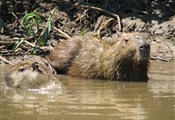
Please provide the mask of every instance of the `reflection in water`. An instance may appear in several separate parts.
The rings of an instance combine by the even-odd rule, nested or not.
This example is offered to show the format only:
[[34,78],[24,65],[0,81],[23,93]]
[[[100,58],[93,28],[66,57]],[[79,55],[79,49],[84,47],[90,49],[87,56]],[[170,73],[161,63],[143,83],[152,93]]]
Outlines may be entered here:
[[[173,63],[167,63],[157,62],[153,62],[152,65],[152,69],[150,70],[151,74],[150,76],[150,80],[148,83],[148,89],[149,91],[152,95],[152,101],[150,109],[151,109],[149,115],[151,118],[152,119],[158,120],[158,119],[162,120],[166,120],[166,119],[170,120],[174,120],[175,118],[175,101],[174,103],[175,97],[175,64]],[[153,112],[154,111],[156,112]]]
[[82,80],[73,78],[66,76],[58,76],[64,84],[62,91],[43,91],[45,92],[29,91],[25,90],[21,91],[9,90],[11,89],[5,90],[2,78],[1,80],[0,91],[1,96],[0,101],[1,112],[0,113],[0,119],[5,120],[11,120],[9,119],[17,120],[22,119],[29,120],[33,119],[50,120],[98,120],[96,119],[105,120],[165,120],[173,120],[174,118],[175,105],[174,101],[175,97],[175,93],[174,68],[172,64],[164,63],[164,64],[158,62],[152,63],[152,67],[150,71],[150,81],[147,83],[137,83],[109,81],[91,80]]
[[[69,114],[76,115],[84,115],[99,116],[100,120],[105,118],[102,118],[107,116],[112,118],[111,119],[117,118],[126,119],[135,119],[141,117],[145,117],[145,112],[141,105],[142,99],[142,92],[146,90],[145,87],[140,89],[140,91],[139,92],[137,86],[141,85],[140,84],[136,84],[133,86],[129,83],[108,82],[100,81],[88,81],[89,83],[88,87],[87,85],[87,81],[84,81],[84,83],[78,84],[79,81],[75,81],[72,83],[68,83],[68,86],[67,91],[71,92],[76,100],[74,99],[75,103],[80,103],[78,104],[82,106],[73,105],[71,109],[73,110],[69,110]],[[146,86],[146,84],[142,85],[140,86]],[[132,89],[132,91],[129,90]],[[134,87],[136,88],[131,88]]]
[[150,72],[151,72],[150,79],[148,83],[150,90],[151,91],[156,94],[168,94],[166,95],[172,94],[174,97],[175,93],[175,63],[168,63],[156,62],[155,64],[155,60],[152,64],[152,68]]

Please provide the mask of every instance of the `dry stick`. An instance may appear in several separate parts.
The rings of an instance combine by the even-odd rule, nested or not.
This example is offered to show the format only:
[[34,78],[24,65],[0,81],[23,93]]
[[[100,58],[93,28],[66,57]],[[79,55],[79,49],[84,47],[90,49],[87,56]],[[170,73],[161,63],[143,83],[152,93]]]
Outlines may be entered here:
[[8,64],[13,65],[15,65],[13,63],[4,58],[5,57],[0,56],[0,60]]
[[98,30],[100,25],[102,24],[104,16],[102,14],[99,18],[98,16],[98,19],[94,27],[94,31],[97,31]]
[[15,26],[18,22],[18,18],[14,13],[13,11],[12,14],[15,18],[15,24],[12,26],[15,27]]
[[158,60],[166,62],[170,62],[170,60],[164,58],[156,57],[150,57],[151,60]]
[[70,9],[70,10],[74,8],[74,6],[76,6],[84,2],[86,0],[83,0],[79,1],[73,5]]
[[88,14],[86,14],[88,10],[85,10],[83,14],[84,15],[82,15],[75,20],[76,22],[80,20],[81,22],[81,19],[87,15]]
[[15,43],[17,41],[7,41],[3,40],[1,41],[0,39],[0,45],[4,45],[11,44]]
[[97,7],[92,6],[78,5],[74,5],[76,6],[84,8],[96,10],[104,13],[114,17],[117,18],[118,25],[119,27],[119,31],[122,31],[121,22],[119,15],[118,15],[114,13],[112,13],[110,12]]
[[[24,42],[32,47],[36,46],[35,45],[25,40],[29,39],[27,38],[23,38],[25,39]],[[14,40],[19,40],[21,38],[16,37],[14,38],[12,39]]]
[[1,45],[0,48],[0,50],[6,47],[7,46]]
[[78,5],[85,1],[86,0],[82,0],[74,4],[74,6]]
[[57,28],[54,26],[52,27],[67,38],[70,39],[68,38],[72,38],[70,36],[61,30]]
[[24,42],[32,47],[36,46],[35,45],[25,40],[24,41]]
[[[35,45],[27,41],[28,38],[25,38],[24,42],[30,46],[33,47],[35,47]],[[47,48],[52,50],[54,49],[50,46],[48,47],[43,47],[45,48],[41,47],[38,49],[42,50]],[[14,37],[16,38],[12,38],[15,40],[19,40],[21,38]]]
[[97,31],[97,34],[100,35],[100,31],[105,28],[108,24],[110,22],[115,19],[113,18],[111,18],[108,20],[103,24],[101,26]]

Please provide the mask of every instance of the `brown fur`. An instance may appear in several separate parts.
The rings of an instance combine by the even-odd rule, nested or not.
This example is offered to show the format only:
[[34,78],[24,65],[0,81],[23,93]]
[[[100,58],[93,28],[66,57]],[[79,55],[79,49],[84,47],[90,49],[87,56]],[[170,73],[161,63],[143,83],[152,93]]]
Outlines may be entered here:
[[12,88],[29,89],[38,89],[46,87],[52,84],[53,83],[57,83],[57,86],[61,85],[61,84],[58,79],[55,78],[51,68],[46,62],[41,60],[42,61],[34,61],[24,60],[26,61],[22,62],[16,64],[11,67],[10,68],[10,69],[5,72],[4,76],[5,82],[7,86]]
[[59,71],[57,72],[63,72],[76,77],[90,78],[99,79],[120,80],[127,81],[147,81],[148,79],[147,73],[149,66],[150,46],[139,33],[127,33],[122,35],[116,43],[112,45],[107,42],[100,40],[95,37],[91,36],[77,36],[59,43],[53,52],[49,55],[48,60],[53,67]]

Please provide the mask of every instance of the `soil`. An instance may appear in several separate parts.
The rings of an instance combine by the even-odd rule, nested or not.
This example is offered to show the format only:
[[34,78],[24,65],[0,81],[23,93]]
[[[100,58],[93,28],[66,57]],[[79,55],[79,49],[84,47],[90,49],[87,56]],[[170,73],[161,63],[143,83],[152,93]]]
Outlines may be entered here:
[[[110,40],[115,36],[120,34],[122,32],[138,32],[143,33],[143,36],[145,36],[149,42],[151,46],[151,60],[159,60],[167,62],[171,62],[175,61],[175,1],[171,0],[105,0],[51,0],[47,1],[40,0],[36,1],[32,0],[28,1],[27,0],[19,1],[7,0],[0,4],[0,46],[0,54],[6,59],[10,61],[14,60],[16,57],[20,59],[22,55],[23,56],[30,54],[29,49],[31,49],[31,46],[25,43],[21,44],[19,49],[15,53],[12,49],[16,41],[25,36],[25,31],[23,23],[23,18],[25,14],[39,8],[39,14],[43,20],[43,23],[39,27],[40,31],[42,31],[47,20],[51,13],[54,8],[55,10],[53,17],[53,26],[59,29],[53,29],[45,47],[42,47],[35,52],[35,54],[44,56],[48,54],[52,49],[60,40],[64,40],[75,35],[82,35],[89,32],[92,32],[97,35],[103,39]],[[33,44],[35,43],[31,40],[34,38],[29,38],[28,41]],[[61,32],[65,33],[69,36],[67,36]],[[61,30],[62,32],[58,31]]]

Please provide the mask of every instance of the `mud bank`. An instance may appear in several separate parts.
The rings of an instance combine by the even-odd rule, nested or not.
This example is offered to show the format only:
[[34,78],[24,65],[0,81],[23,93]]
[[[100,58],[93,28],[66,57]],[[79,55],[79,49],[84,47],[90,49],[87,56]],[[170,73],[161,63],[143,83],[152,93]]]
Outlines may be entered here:
[[[59,1],[52,0],[48,2],[46,1],[20,1],[14,3],[6,1],[0,7],[2,16],[0,18],[0,29],[3,30],[0,35],[0,54],[7,59],[10,60],[18,56],[24,56],[29,53],[29,48],[32,48],[24,42],[15,53],[12,49],[16,40],[25,36],[25,30],[23,24],[23,16],[27,13],[39,8],[39,15],[43,18],[43,23],[39,26],[39,30],[42,31],[43,25],[46,21],[50,14],[53,9],[55,9],[53,16],[53,26],[57,28],[65,33],[71,37],[75,35],[82,35],[88,32],[93,32],[99,36],[103,39],[110,39],[114,36],[118,35],[122,32],[139,32],[143,34],[151,44],[151,59],[163,61],[170,62],[174,61],[175,57],[175,4],[173,0],[164,1],[160,0],[142,0],[138,1],[134,0],[113,0],[109,1],[101,0],[90,0],[86,1],[84,0],[80,1],[76,0],[75,1],[67,0],[57,0]],[[54,47],[61,40],[67,39],[67,37],[61,33],[56,29],[51,30],[51,35],[47,42],[46,46],[50,46]],[[36,54],[41,55],[47,55],[52,49],[47,49],[41,52],[40,50],[36,51]],[[32,39],[27,40],[32,43]]]

